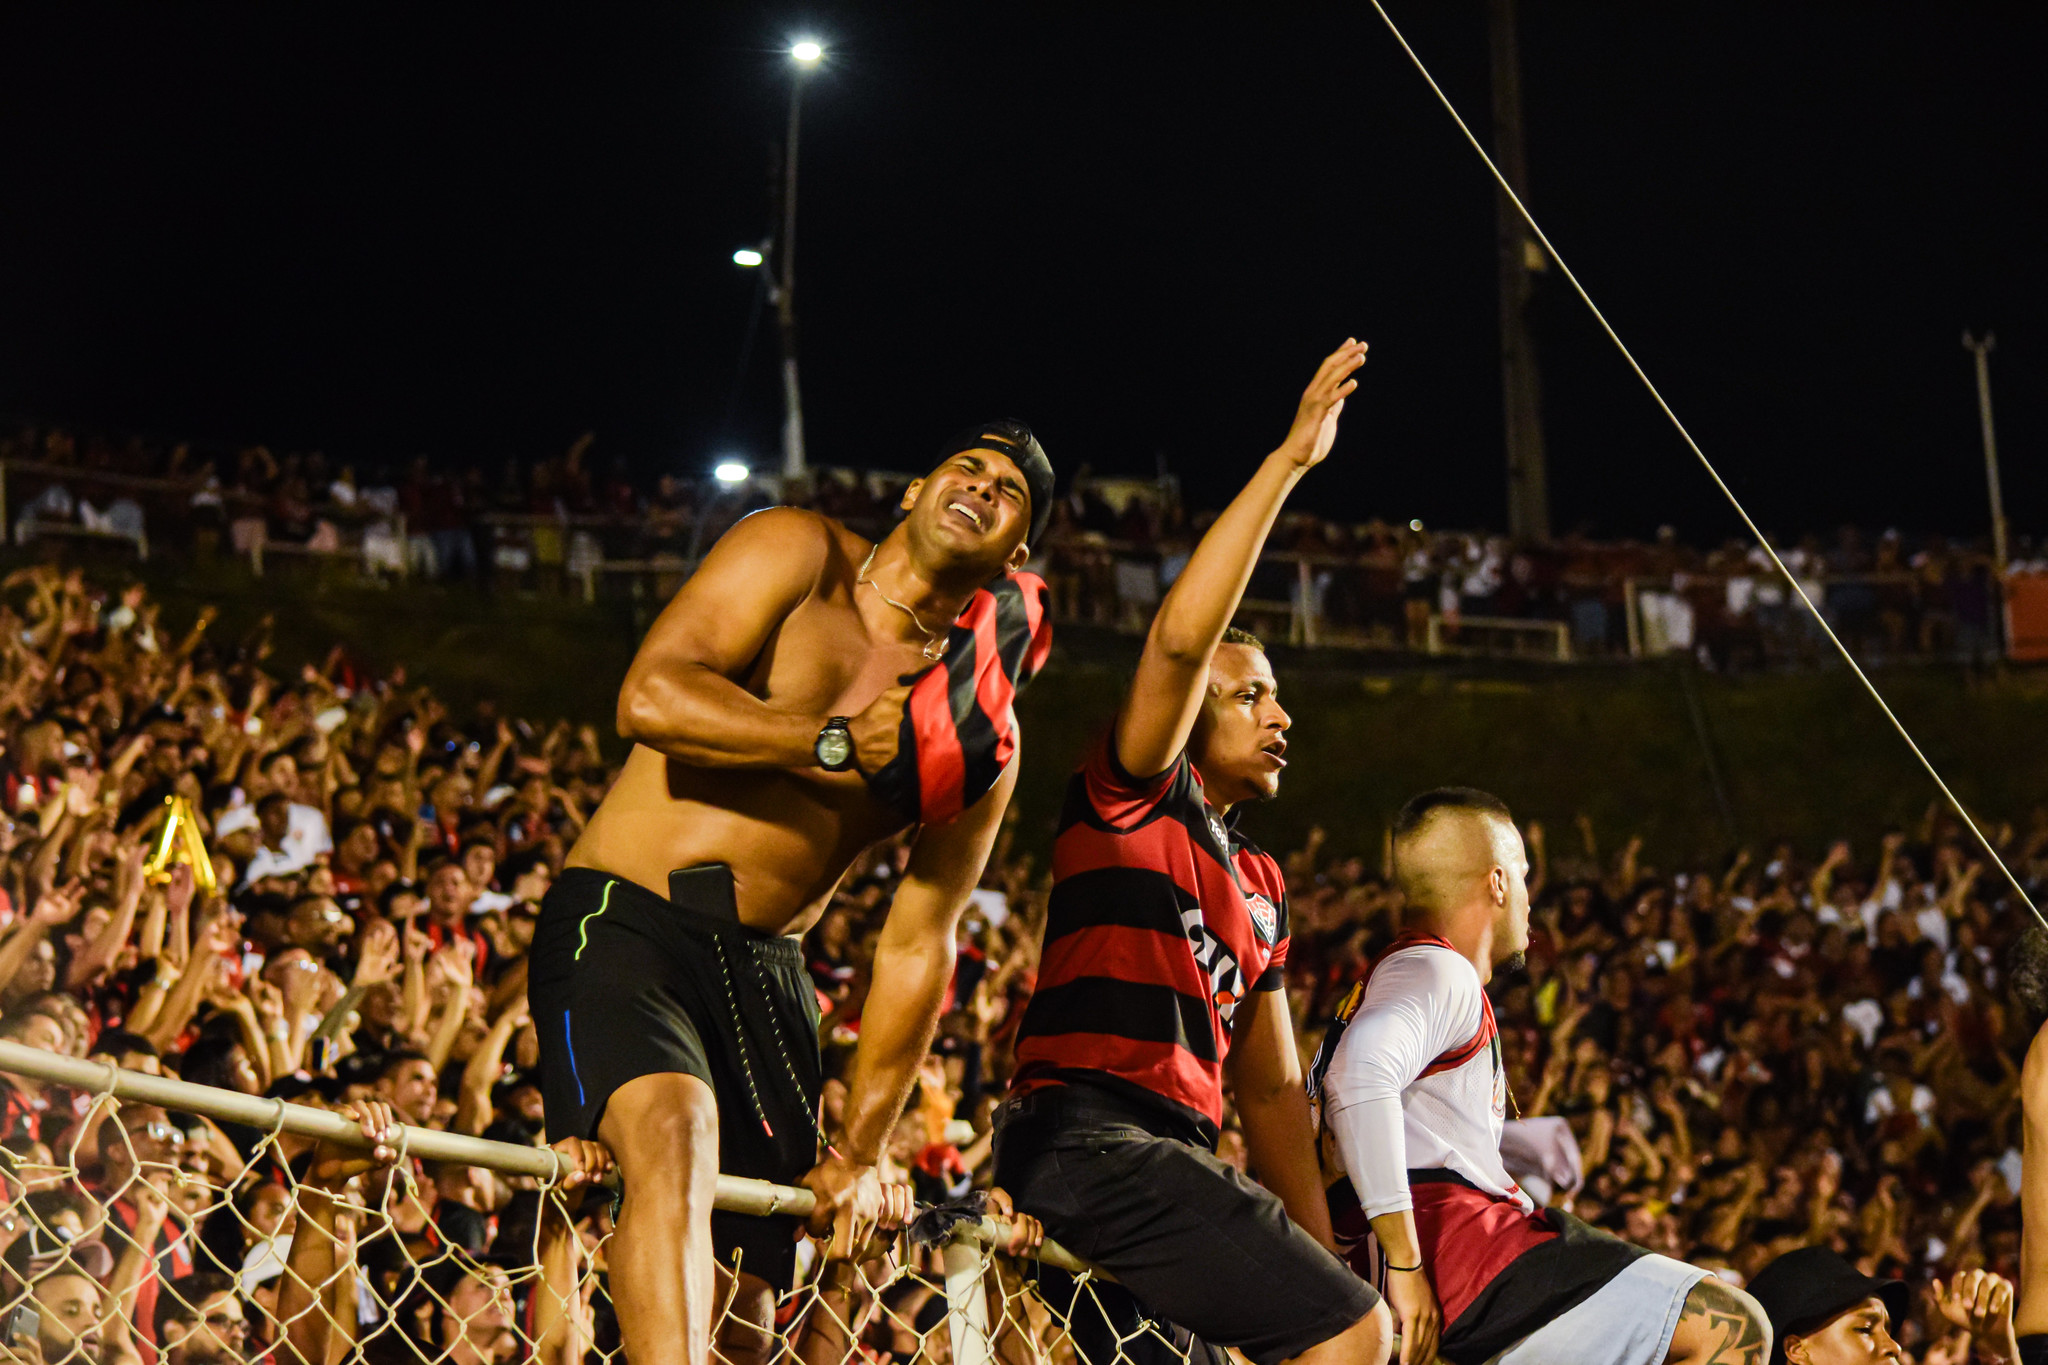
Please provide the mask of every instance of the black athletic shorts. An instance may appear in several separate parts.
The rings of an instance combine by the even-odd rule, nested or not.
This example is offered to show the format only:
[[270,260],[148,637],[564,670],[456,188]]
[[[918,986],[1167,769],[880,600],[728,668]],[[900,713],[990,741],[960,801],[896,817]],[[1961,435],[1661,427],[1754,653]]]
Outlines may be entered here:
[[[1136,1359],[1187,1352],[1214,1360],[1220,1353],[1185,1342],[1187,1333],[1209,1348],[1235,1347],[1259,1365],[1274,1365],[1349,1330],[1379,1303],[1378,1293],[1289,1219],[1278,1198],[1203,1148],[1168,1134],[1171,1126],[1126,1101],[1087,1086],[1065,1085],[1007,1101],[1000,1111],[994,1181],[1009,1193],[1018,1209],[1041,1219],[1050,1238],[1110,1273],[1173,1344],[1144,1349],[1151,1336],[1123,1346],[1121,1354]],[[1078,1305],[1072,1326],[1077,1348],[1092,1365],[1116,1365],[1115,1337],[1127,1335],[1112,1286],[1090,1285],[1095,1302]]]
[[[795,940],[749,930],[737,920],[730,869],[712,864],[675,873],[667,900],[631,881],[589,869],[568,868],[543,900],[530,953],[529,1003],[540,1041],[547,1138],[595,1137],[610,1095],[637,1076],[665,1073],[694,1075],[712,1087],[719,1111],[719,1171],[790,1185],[818,1162],[817,1104],[822,1082],[816,995]],[[785,1290],[793,1280],[797,1218],[713,1213],[713,1238],[720,1258]]]

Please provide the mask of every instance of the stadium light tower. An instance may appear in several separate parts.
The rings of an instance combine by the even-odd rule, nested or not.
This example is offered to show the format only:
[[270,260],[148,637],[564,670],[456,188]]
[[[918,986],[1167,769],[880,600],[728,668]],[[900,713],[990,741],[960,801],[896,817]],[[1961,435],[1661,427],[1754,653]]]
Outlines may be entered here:
[[788,49],[794,68],[784,153],[783,212],[782,230],[775,246],[777,273],[775,296],[782,348],[785,419],[783,433],[783,476],[800,480],[807,471],[798,371],[794,297],[795,234],[801,98],[807,76],[820,65],[825,54],[822,44],[812,38],[801,38]]

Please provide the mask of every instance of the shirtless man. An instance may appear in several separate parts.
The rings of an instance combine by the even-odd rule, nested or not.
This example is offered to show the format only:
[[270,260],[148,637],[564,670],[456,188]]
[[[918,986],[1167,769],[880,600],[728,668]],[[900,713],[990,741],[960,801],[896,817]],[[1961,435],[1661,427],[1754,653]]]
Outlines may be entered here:
[[1039,444],[1019,423],[991,423],[959,439],[901,501],[908,515],[876,545],[812,511],[772,508],[741,521],[722,538],[648,632],[618,700],[618,731],[636,746],[544,901],[532,949],[531,1007],[542,1042],[548,1137],[596,1137],[613,1151],[625,1194],[609,1262],[626,1352],[637,1365],[705,1365],[718,1303],[714,1262],[738,1271],[737,1319],[768,1330],[775,1291],[790,1285],[797,1220],[713,1214],[719,1172],[808,1185],[819,1197],[812,1228],[823,1233],[837,1209],[868,1228],[882,1215],[884,1193],[874,1169],[928,1046],[955,963],[955,924],[984,867],[1015,782],[1014,762],[955,819],[919,829],[877,948],[841,1145],[820,1163],[818,1012],[796,939],[819,918],[843,873],[866,848],[905,829],[906,818],[872,797],[864,780],[894,758],[909,688],[899,680],[930,667],[963,605],[996,575],[1020,568],[1051,510],[1052,473]]
[[1506,805],[1482,791],[1447,787],[1412,798],[1397,817],[1393,832],[1394,867],[1405,901],[1405,929],[1340,1006],[1310,1074],[1348,1179],[1330,1192],[1337,1238],[1361,1274],[1385,1278],[1387,1300],[1402,1324],[1402,1365],[1442,1358],[1463,1365],[1763,1365],[1771,1352],[1770,1323],[1755,1299],[1704,1271],[1610,1237],[1556,1209],[1538,1209],[1503,1167],[1499,1148],[1507,1096],[1497,1029],[1484,989],[1497,964],[1518,959],[1529,943],[1528,857]]

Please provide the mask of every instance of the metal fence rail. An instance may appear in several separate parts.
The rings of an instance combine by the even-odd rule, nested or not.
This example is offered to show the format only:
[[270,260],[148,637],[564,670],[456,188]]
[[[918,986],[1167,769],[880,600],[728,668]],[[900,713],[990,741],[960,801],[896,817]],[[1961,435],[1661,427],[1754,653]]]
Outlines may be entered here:
[[[285,1133],[359,1149],[369,1146],[356,1123],[332,1111],[117,1068],[0,1040],[0,1071],[62,1086],[88,1095],[157,1106],[276,1134]],[[961,1223],[942,1252],[951,1341],[955,1365],[989,1365],[996,1333],[991,1326],[984,1286],[991,1271],[990,1250],[1006,1242],[1011,1229],[1000,1219]],[[484,1167],[509,1175],[531,1177],[551,1187],[565,1175],[563,1159],[547,1148],[522,1146],[404,1124],[396,1144],[401,1156]],[[714,1206],[723,1211],[757,1216],[784,1215],[809,1216],[816,1204],[810,1189],[720,1174]],[[1049,1240],[1031,1254],[1042,1263],[1105,1281],[1108,1276]]]

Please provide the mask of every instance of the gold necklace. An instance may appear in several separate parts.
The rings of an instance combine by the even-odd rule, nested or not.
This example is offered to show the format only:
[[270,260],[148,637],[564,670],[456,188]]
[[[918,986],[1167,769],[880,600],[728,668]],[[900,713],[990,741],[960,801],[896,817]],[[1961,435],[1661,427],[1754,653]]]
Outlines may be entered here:
[[873,589],[883,602],[907,614],[920,632],[926,636],[926,642],[921,651],[922,657],[931,660],[941,659],[946,651],[947,638],[945,634],[935,633],[925,627],[914,609],[890,597],[868,575],[873,560],[880,547],[878,542],[870,551],[857,576],[857,585],[864,583]]

